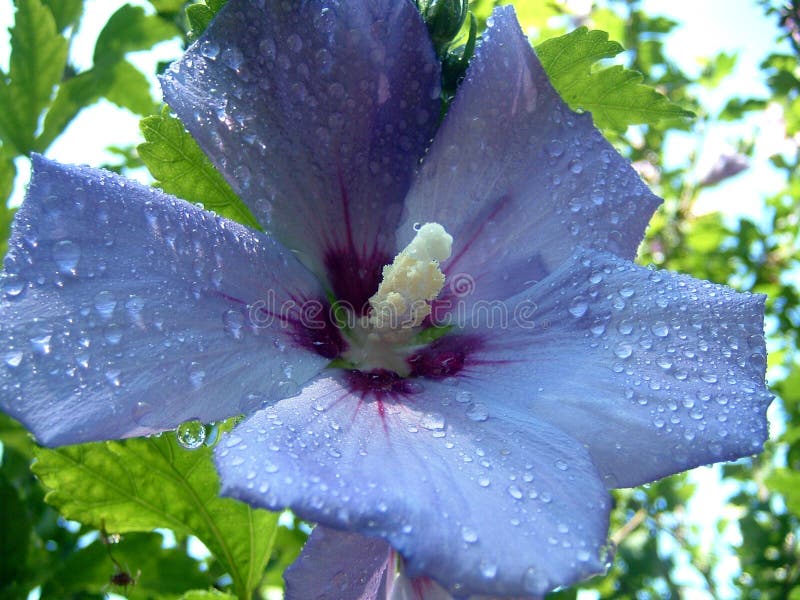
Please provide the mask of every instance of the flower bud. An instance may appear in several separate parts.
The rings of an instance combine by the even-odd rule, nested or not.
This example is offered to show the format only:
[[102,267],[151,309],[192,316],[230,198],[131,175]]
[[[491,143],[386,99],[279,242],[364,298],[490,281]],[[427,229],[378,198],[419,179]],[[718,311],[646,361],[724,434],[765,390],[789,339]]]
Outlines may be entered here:
[[468,13],[468,0],[416,0],[416,4],[426,24],[435,47],[441,55],[460,30]]

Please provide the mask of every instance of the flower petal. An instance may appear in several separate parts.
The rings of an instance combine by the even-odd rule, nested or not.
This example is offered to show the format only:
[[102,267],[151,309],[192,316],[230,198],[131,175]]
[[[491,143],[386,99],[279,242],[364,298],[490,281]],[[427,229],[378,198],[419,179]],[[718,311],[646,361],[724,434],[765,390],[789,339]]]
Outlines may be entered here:
[[147,434],[173,427],[188,419],[217,420],[260,406],[262,401],[291,394],[329,360],[311,351],[298,330],[283,318],[252,320],[249,309],[265,301],[264,310],[292,312],[282,301],[319,297],[322,293],[314,279],[291,255],[271,239],[155,190],[102,171],[57,164],[34,156],[34,174],[26,200],[16,216],[2,282],[0,336],[6,353],[0,371],[0,408],[29,426],[42,444],[53,445]]
[[345,598],[355,600],[376,600],[386,597],[387,574],[392,553],[387,543],[381,539],[364,537],[356,534],[338,531],[318,525],[312,532],[298,559],[286,569],[284,576],[286,584],[285,594],[286,600],[322,600],[330,598]]
[[484,334],[485,343],[471,360],[470,380],[476,388],[492,394],[500,385],[506,402],[561,429],[585,446],[610,487],[634,486],[700,465],[746,456],[758,452],[767,436],[766,409],[772,398],[764,383],[766,355],[763,333],[763,296],[735,292],[729,288],[677,274],[641,268],[614,255],[585,250],[537,285],[508,301],[505,313],[510,316],[509,323],[486,323],[493,335]]
[[317,379],[299,395],[258,412],[242,423],[219,445],[216,456],[224,494],[270,509],[289,507],[302,517],[332,527],[384,538],[405,558],[409,577],[430,576],[459,596],[474,594],[539,594],[604,569],[599,556],[606,539],[610,503],[607,493],[583,447],[551,426],[518,411],[504,411],[502,404],[485,420],[470,413],[468,406],[459,401],[460,387],[432,381],[413,381],[393,398],[367,397],[351,392],[346,374]]
[[344,276],[339,270],[375,269],[375,280],[366,297],[374,293],[380,278],[380,268],[395,254],[394,233],[412,174],[437,125],[439,109],[439,67],[424,24],[411,2],[392,0],[365,2],[302,2],[230,0],[203,36],[166,74],[162,82],[166,100],[263,225],[320,275],[329,275],[333,286]]
[[451,281],[468,276],[473,283],[468,300],[507,298],[541,279],[570,256],[578,243],[633,259],[650,217],[661,200],[653,195],[624,158],[620,156],[593,125],[590,114],[574,114],[555,92],[509,6],[498,8],[430,150],[406,202],[406,212],[397,233],[401,248],[413,235],[412,223],[433,221],[442,224],[454,238],[452,258],[443,265]]

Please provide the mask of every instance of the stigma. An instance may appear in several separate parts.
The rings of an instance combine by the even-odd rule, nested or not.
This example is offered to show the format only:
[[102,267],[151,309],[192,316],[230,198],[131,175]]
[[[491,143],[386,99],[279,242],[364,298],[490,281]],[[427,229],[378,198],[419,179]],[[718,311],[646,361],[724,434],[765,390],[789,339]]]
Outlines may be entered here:
[[412,241],[394,258],[393,262],[382,269],[382,280],[377,291],[370,299],[369,327],[375,334],[382,335],[392,332],[398,337],[404,337],[403,332],[409,332],[420,326],[431,311],[430,303],[441,291],[445,282],[445,277],[440,268],[440,263],[450,257],[453,238],[439,223],[426,223],[420,227]]
[[407,360],[418,346],[413,340],[431,311],[430,302],[438,296],[445,284],[445,277],[439,265],[450,257],[453,239],[439,223],[426,223],[418,229],[414,239],[382,271],[382,280],[376,292],[369,300],[369,311],[348,334],[350,348],[341,356],[357,369],[363,371],[391,371],[401,377],[409,377],[412,369]]

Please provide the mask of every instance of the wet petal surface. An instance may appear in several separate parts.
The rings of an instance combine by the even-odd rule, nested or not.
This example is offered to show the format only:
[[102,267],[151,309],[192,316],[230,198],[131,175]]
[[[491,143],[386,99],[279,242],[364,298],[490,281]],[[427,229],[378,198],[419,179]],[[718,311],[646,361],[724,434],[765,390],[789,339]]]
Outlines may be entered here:
[[[218,447],[216,456],[224,494],[270,509],[291,507],[299,516],[322,524],[385,539],[405,557],[409,577],[429,575],[458,594],[540,594],[556,586],[570,583],[604,568],[599,556],[605,542],[610,499],[583,447],[551,426],[522,413],[500,407],[487,416],[475,407],[467,388],[430,381],[413,381],[393,395],[353,393],[344,375],[319,378],[299,395],[256,413],[241,424]],[[509,539],[515,540],[514,552],[507,552]]]
[[298,559],[287,568],[284,576],[286,583],[286,600],[333,600],[338,597],[356,600],[377,600],[386,597],[386,580],[392,551],[384,540],[377,538],[369,538],[354,534],[317,526],[311,534]]
[[634,486],[699,465],[747,456],[760,451],[767,436],[766,409],[772,397],[764,383],[766,355],[763,333],[763,296],[735,292],[729,288],[677,274],[646,269],[609,254],[583,251],[538,285],[506,303],[507,321],[484,322],[486,343],[473,356],[469,379],[484,397],[516,405],[519,410],[553,424],[585,445],[610,487]]
[[612,252],[632,260],[650,217],[660,201],[652,194],[626,160],[620,156],[593,125],[590,114],[574,114],[558,97],[517,22],[511,7],[498,8],[446,118],[436,136],[408,198],[404,220],[397,231],[401,247],[413,234],[412,223],[440,222],[454,238],[453,255],[443,266],[451,282],[450,295],[471,303],[480,299],[503,300],[542,279],[571,255],[577,244]]
[[42,444],[54,445],[147,434],[173,427],[188,419],[211,421],[255,409],[265,401],[293,394],[329,360],[315,352],[296,324],[296,312],[288,302],[323,296],[316,282],[300,263],[273,240],[164,194],[103,171],[59,165],[37,156],[30,191],[16,218],[2,280],[0,337],[4,340],[3,362],[0,366],[0,408],[29,426]]
[[394,232],[413,171],[435,129],[439,110],[439,67],[420,16],[410,1],[383,0],[367,3],[333,2],[296,2],[231,0],[200,39],[162,79],[166,100],[261,222],[318,274],[328,277],[339,299],[356,303],[369,297],[376,290],[381,268],[395,251]]

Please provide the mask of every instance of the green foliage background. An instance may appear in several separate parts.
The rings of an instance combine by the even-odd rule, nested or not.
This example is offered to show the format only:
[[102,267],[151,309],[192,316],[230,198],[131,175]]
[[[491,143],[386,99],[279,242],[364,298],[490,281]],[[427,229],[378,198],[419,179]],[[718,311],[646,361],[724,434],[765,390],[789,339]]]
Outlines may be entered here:
[[[703,105],[700,92],[716,87],[732,72],[738,57],[722,53],[708,57],[702,72],[694,77],[684,72],[665,54],[663,42],[677,24],[666,18],[645,13],[636,0],[598,0],[589,15],[572,15],[561,3],[527,0],[516,3],[518,13],[562,97],[576,110],[589,110],[611,141],[636,164],[665,203],[651,225],[639,261],[768,295],[767,324],[770,383],[778,399],[771,414],[773,435],[764,454],[715,469],[730,497],[712,525],[719,533],[709,545],[691,508],[696,501],[696,477],[684,473],[638,489],[617,491],[611,534],[618,552],[608,575],[579,586],[590,597],[634,599],[696,597],[800,600],[800,355],[798,351],[800,247],[800,69],[798,63],[797,5],[761,0],[758,6],[775,20],[775,38],[794,40],[783,53],[770,54],[761,67],[770,97],[733,97],[717,112]],[[38,448],[20,425],[0,414],[0,598],[26,598],[33,589],[42,598],[75,599],[101,598],[111,592],[133,598],[240,599],[280,597],[282,571],[300,551],[308,529],[285,514],[278,525],[277,516],[217,497],[218,482],[210,458],[212,443],[228,424],[215,425],[201,449],[185,450],[171,433],[156,438],[83,445],[52,451]],[[12,0],[16,11],[11,37],[11,59],[7,72],[0,72],[0,199],[11,196],[18,165],[32,152],[45,152],[81,111],[103,98],[141,117],[141,140],[114,150],[120,161],[105,167],[126,173],[145,165],[157,186],[253,227],[257,223],[175,118],[152,97],[147,77],[134,66],[129,55],[175,37],[188,45],[225,1],[149,0],[148,10],[127,5],[110,16],[96,43],[92,67],[79,71],[71,60],[70,43],[83,17],[83,0]],[[694,207],[715,178],[693,179],[700,152],[692,152],[677,168],[664,165],[664,152],[670,131],[700,132],[713,123],[742,121],[767,110],[782,111],[788,150],[769,159],[785,184],[778,194],[757,198],[759,219],[715,213],[698,214]],[[439,48],[452,70],[453,83],[463,69],[462,48]],[[470,4],[479,33],[496,1],[476,0]],[[0,204],[3,252],[14,209]],[[753,155],[753,139],[740,139],[738,149],[743,156]],[[554,593],[553,598],[574,598],[578,588]],[[608,62],[627,48],[624,62]],[[468,40],[466,24],[460,42]]]

